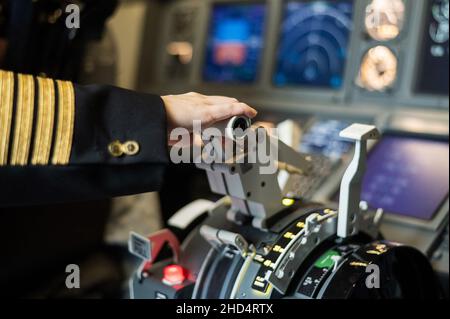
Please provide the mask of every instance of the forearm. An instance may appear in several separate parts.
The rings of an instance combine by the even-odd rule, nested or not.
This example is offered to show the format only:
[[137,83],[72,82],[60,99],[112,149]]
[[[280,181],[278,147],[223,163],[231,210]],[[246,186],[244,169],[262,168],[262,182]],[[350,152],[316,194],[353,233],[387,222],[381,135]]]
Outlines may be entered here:
[[0,205],[16,205],[94,199],[156,190],[161,186],[164,165],[168,163],[166,117],[164,104],[159,96],[142,94],[107,86],[78,86],[68,82],[37,78],[0,71],[1,76],[0,81]]

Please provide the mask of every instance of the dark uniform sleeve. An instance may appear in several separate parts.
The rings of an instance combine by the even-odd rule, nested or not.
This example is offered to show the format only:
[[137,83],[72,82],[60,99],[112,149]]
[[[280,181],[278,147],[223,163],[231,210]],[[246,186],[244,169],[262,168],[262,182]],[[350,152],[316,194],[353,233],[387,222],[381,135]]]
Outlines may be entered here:
[[162,182],[164,168],[168,162],[167,138],[165,109],[160,96],[137,93],[109,86],[79,86],[69,82],[17,74],[0,70],[0,206],[30,205],[48,203],[92,200],[158,190]]

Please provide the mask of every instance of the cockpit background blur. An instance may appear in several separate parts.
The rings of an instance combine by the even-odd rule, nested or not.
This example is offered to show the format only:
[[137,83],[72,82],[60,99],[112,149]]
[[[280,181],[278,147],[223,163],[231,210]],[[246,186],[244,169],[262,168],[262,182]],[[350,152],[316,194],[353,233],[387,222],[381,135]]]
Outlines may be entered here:
[[[293,121],[280,127],[281,137],[299,151],[313,154],[316,158],[313,177],[289,181],[299,194],[312,200],[329,203],[336,202],[340,179],[352,153],[352,145],[338,138],[338,132],[353,122],[376,124],[385,135],[370,151],[362,198],[373,208],[383,207],[387,214],[382,230],[387,238],[416,247],[428,256],[448,289],[448,250],[449,112],[449,0],[334,0],[122,0],[105,26],[104,21],[114,11],[115,1],[1,0],[0,5],[0,64],[20,66],[17,71],[39,73],[76,80],[83,83],[108,83],[138,90],[161,94],[197,91],[207,94],[231,95],[246,101],[260,111],[259,120],[277,125],[286,120]],[[126,280],[133,267],[133,260],[125,257],[129,229],[148,234],[166,224],[172,215],[188,203],[200,198],[217,200],[210,191],[204,173],[189,164],[168,169],[165,185],[159,194],[149,194],[115,200],[111,203],[85,203],[77,205],[9,210],[0,209],[0,240],[4,258],[0,279],[19,296],[68,297],[64,292],[64,264],[83,262],[91,280],[90,288],[76,293],[84,297],[127,296]],[[59,25],[65,14],[61,8],[69,2],[80,4],[94,13],[96,24],[86,20],[88,28],[76,35],[65,34]],[[13,24],[11,2],[34,3],[29,9],[28,24],[22,25],[19,41],[8,40],[7,27]],[[31,49],[20,51],[31,56],[10,58],[20,45]],[[26,267],[31,259],[34,265],[33,271]],[[60,52],[59,60],[50,52]],[[26,33],[33,27],[37,31],[33,34]],[[104,269],[115,269],[108,274]],[[21,243],[12,247],[11,242]]]

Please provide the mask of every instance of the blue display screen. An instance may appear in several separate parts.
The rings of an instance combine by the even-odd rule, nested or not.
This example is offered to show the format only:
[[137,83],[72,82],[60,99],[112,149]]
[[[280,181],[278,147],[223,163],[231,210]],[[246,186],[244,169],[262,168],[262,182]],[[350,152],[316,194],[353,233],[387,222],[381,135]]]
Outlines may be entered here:
[[273,81],[276,86],[304,86],[340,89],[344,82],[344,75],[351,32],[353,25],[352,19],[353,13],[353,1],[349,0],[335,1],[305,1],[288,1],[285,5],[284,14],[275,70]]
[[362,199],[368,203],[371,208],[382,208],[388,213],[416,218],[423,220],[431,220],[443,201],[448,196],[449,186],[449,142],[444,142],[406,137],[389,136],[382,139],[369,154],[367,169],[363,184]]
[[349,152],[353,146],[353,143],[340,137],[339,133],[352,124],[350,121],[330,120],[325,119],[315,122],[303,135],[300,147],[300,152],[310,154],[317,154],[325,156],[333,160],[339,160],[341,157]]
[[205,65],[203,71],[203,79],[208,82],[231,83],[250,83],[255,82],[259,74],[260,65],[262,56],[262,51],[264,44],[264,36],[266,13],[266,5],[262,4],[217,4],[213,8],[207,44],[207,48]]

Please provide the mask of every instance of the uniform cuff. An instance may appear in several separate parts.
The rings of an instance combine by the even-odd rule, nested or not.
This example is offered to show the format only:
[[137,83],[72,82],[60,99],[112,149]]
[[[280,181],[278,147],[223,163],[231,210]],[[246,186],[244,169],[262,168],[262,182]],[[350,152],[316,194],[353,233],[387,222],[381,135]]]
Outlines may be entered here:
[[76,106],[75,115],[73,146],[70,160],[70,164],[78,165],[95,164],[123,165],[136,164],[169,164],[167,137],[167,123],[164,103],[160,97],[155,95],[137,93],[123,89],[107,86],[75,86],[75,102]]

